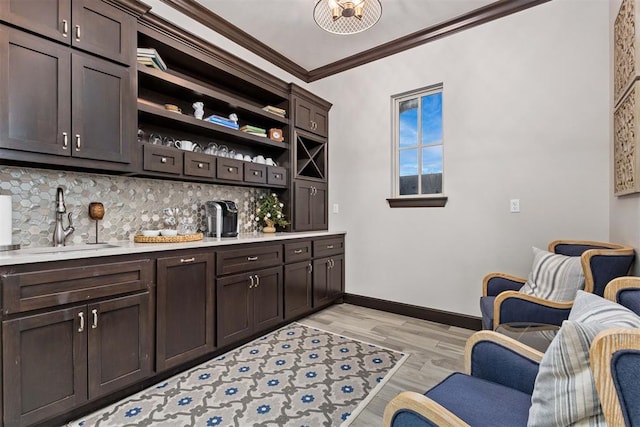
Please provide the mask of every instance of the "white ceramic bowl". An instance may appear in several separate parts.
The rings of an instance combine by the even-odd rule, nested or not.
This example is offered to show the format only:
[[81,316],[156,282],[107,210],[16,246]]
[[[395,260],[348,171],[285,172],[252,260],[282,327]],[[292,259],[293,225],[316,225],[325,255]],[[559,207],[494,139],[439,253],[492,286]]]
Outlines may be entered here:
[[161,230],[160,233],[163,236],[176,236],[177,234],[177,230],[167,229],[163,230]]
[[142,235],[146,237],[155,237],[160,235],[160,231],[158,230],[142,230]]

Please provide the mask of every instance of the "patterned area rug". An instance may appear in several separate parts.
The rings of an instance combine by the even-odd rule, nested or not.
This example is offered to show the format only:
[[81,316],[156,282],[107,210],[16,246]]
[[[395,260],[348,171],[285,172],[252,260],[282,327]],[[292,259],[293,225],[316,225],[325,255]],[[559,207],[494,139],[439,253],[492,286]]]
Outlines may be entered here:
[[159,384],[69,424],[74,426],[209,426],[347,426],[407,357],[402,353],[296,323],[292,324],[173,377]]

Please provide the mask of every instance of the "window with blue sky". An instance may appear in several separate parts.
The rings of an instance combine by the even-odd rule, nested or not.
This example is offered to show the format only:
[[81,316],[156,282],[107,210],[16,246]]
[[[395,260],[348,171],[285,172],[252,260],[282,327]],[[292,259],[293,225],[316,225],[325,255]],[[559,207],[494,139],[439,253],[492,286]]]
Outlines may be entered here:
[[437,85],[393,97],[394,111],[394,169],[395,183],[394,196],[412,196],[442,194],[443,160],[442,92],[442,85]]

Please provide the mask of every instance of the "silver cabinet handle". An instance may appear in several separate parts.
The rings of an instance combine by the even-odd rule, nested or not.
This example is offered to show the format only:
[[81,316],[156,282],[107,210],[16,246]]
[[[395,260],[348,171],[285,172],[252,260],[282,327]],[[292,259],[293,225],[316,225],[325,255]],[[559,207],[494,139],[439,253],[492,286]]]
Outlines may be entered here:
[[80,324],[78,330],[78,332],[83,332],[84,330],[84,312],[80,312],[79,311],[78,316],[80,320]]
[[197,167],[201,169],[205,166],[201,163],[198,163]]
[[68,35],[68,22],[65,18],[65,20],[62,20],[62,33],[63,37],[67,37]]
[[257,171],[253,171],[253,175],[256,176],[260,175],[259,174],[259,172]]
[[313,267],[311,263],[308,264],[308,269],[310,275],[313,271]]
[[327,249],[333,249],[334,247],[334,245],[327,245]]
[[233,172],[234,169],[231,167],[229,167],[228,170],[228,172]]
[[254,261],[258,260],[258,256],[254,256],[250,257],[247,257],[247,261]]
[[193,262],[195,261],[195,257],[191,257],[191,258],[182,259],[181,257],[180,262],[182,263],[188,263]]
[[63,149],[67,149],[68,147],[68,133],[66,132],[64,132],[62,133],[63,137]]
[[91,327],[93,329],[97,328],[98,324],[98,316],[97,309],[93,309],[91,312],[92,313],[93,321]]
[[76,141],[76,151],[80,151],[81,145],[81,138],[79,134],[77,134],[75,135]]
[[251,282],[249,288],[250,289],[252,289],[254,286],[254,278],[253,276],[249,276],[250,282]]
[[76,41],[80,41],[81,33],[80,25],[76,25],[75,27],[76,31]]
[[161,159],[161,163],[167,163],[167,158],[163,157]]
[[255,287],[257,288],[260,284],[260,279],[258,275],[255,275],[256,282]]
[[295,251],[294,249],[294,254],[300,254],[304,251],[301,249],[296,249]]
[[274,174],[274,176],[276,179],[280,179],[282,178],[281,174]]

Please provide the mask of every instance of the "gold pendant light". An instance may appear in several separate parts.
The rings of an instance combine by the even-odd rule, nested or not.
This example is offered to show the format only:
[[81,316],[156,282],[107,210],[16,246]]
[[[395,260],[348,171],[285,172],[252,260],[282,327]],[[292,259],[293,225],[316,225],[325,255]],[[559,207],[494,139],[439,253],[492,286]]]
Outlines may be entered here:
[[318,0],[314,9],[314,20],[323,30],[336,34],[352,34],[364,31],[377,23],[381,16],[382,11],[382,7],[379,0]]

